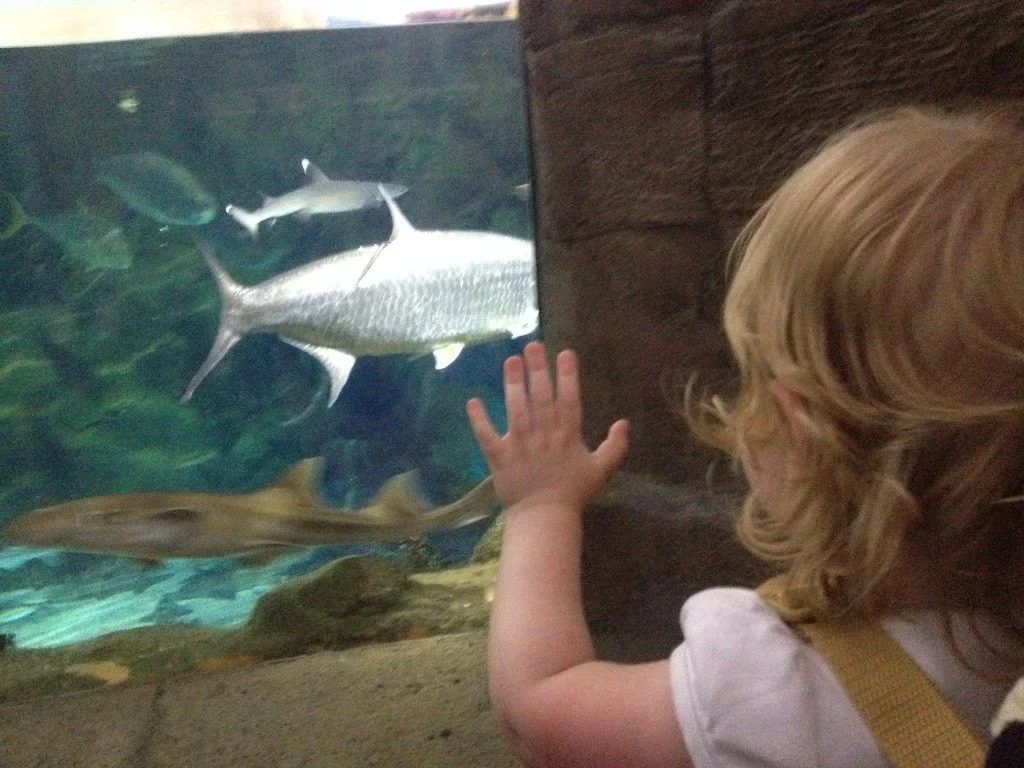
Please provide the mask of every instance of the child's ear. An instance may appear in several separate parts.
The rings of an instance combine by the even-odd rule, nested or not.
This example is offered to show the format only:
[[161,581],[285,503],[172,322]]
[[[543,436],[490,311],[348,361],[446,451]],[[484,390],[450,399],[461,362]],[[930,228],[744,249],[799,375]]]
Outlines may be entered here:
[[777,380],[769,384],[769,389],[779,406],[784,416],[789,439],[798,452],[803,453],[809,448],[811,440],[811,424],[807,411],[806,402],[802,396]]

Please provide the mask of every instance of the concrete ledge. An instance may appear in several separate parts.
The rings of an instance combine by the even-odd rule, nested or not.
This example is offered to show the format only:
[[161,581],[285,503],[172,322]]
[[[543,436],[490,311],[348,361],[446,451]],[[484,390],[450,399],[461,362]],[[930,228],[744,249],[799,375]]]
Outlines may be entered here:
[[511,768],[518,765],[500,737],[492,717],[486,692],[485,633],[475,632],[314,655],[211,674],[187,675],[158,684],[136,685],[0,707],[0,766],[57,766],[64,768],[257,768],[432,767]]

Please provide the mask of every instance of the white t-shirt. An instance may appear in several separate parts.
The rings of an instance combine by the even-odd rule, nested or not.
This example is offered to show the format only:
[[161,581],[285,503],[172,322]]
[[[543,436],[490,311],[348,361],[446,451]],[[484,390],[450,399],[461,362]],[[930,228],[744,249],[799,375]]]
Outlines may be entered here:
[[[677,718],[695,768],[891,768],[889,763],[824,658],[790,629],[754,591],[736,588],[715,588],[693,595],[682,607],[681,618],[685,640],[670,656],[670,677]],[[935,683],[979,737],[988,740],[988,724],[1011,686],[986,683],[957,659],[946,641],[939,616],[922,610],[904,618],[883,620],[882,626]],[[961,627],[956,630],[964,656],[984,669],[994,663]]]

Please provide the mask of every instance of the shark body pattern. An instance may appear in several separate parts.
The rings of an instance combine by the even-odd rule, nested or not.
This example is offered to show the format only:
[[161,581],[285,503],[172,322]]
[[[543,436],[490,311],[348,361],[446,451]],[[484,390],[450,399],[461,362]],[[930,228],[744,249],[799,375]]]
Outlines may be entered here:
[[237,285],[217,262],[208,246],[202,244],[203,255],[215,277],[222,300],[220,323],[211,351],[184,391],[182,402],[187,401],[204,378],[244,334],[259,331],[276,333],[285,341],[318,358],[332,379],[328,407],[336,401],[358,356],[367,355],[416,354],[434,353],[437,369],[454,362],[464,346],[532,333],[538,322],[533,242],[492,232],[416,230],[404,216],[384,186],[378,189],[390,209],[393,225],[390,241],[331,255],[250,286]]
[[322,459],[305,459],[297,464],[273,486],[245,494],[203,493],[199,492],[120,494],[80,499],[32,511],[10,523],[0,536],[8,544],[131,556],[155,562],[167,558],[199,558],[243,555],[297,548],[371,541],[395,541],[434,531],[459,527],[489,515],[496,502],[490,478],[484,480],[462,498],[446,506],[429,508],[416,493],[412,472],[390,479],[372,503],[362,510],[329,508],[314,490],[321,474]]
[[[307,159],[302,159],[302,166],[307,178],[307,183],[299,188],[278,197],[265,197],[262,206],[254,212],[229,204],[224,210],[255,237],[261,222],[295,214],[301,219],[309,219],[312,215],[347,212],[380,205],[382,201],[377,182],[331,179]],[[407,191],[407,187],[399,184],[385,184],[384,187],[392,197],[397,197]]]

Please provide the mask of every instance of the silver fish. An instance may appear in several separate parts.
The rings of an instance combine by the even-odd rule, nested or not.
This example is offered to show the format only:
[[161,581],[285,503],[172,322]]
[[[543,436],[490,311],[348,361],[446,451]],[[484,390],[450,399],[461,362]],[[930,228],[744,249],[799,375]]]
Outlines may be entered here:
[[[258,210],[251,212],[234,205],[228,205],[225,211],[255,237],[260,223],[264,221],[294,214],[307,221],[312,215],[353,211],[376,206],[382,202],[376,182],[341,180],[335,180],[328,177],[316,166],[307,159],[302,159],[302,166],[307,178],[307,183],[301,187],[278,197],[266,197]],[[394,198],[407,191],[407,187],[397,184],[385,184],[385,188]]]
[[106,157],[96,164],[96,177],[99,182],[109,187],[133,209],[163,224],[182,226],[201,226],[215,219],[217,206],[213,197],[188,170],[163,155],[150,151]]
[[206,260],[215,277],[222,300],[220,323],[211,351],[182,394],[183,403],[236,342],[249,332],[268,331],[319,359],[332,380],[328,407],[336,401],[358,356],[433,353],[438,370],[452,363],[465,346],[532,333],[538,324],[533,242],[486,231],[418,231],[409,223],[384,187],[379,190],[390,210],[393,226],[389,241],[328,256],[249,287],[236,284],[215,260],[208,246],[201,246]]
[[132,556],[155,562],[167,558],[197,558],[272,553],[292,548],[372,541],[393,541],[468,524],[489,514],[497,502],[489,477],[452,504],[431,509],[419,498],[411,472],[392,478],[368,507],[358,510],[332,508],[324,504],[315,490],[321,477],[322,458],[298,461],[284,477],[269,487],[245,494],[182,492],[123,494],[85,498],[31,511],[17,519],[1,532],[5,543],[67,550]]

